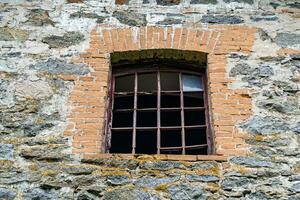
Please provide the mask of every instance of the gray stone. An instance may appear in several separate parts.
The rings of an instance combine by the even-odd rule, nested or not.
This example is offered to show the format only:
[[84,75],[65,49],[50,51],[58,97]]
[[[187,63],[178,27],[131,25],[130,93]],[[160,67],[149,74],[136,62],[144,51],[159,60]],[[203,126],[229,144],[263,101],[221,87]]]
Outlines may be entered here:
[[280,119],[275,117],[271,117],[267,116],[266,117],[256,116],[252,117],[252,118],[241,125],[239,126],[243,129],[253,134],[267,134],[280,133],[285,132],[289,130],[289,127],[287,123]]
[[255,2],[252,0],[224,0],[225,3],[229,3],[234,2],[241,3],[252,4]]
[[263,29],[259,29],[259,33],[258,31],[260,37],[262,40],[263,41],[267,40],[271,40],[271,38],[268,33],[264,30]]
[[210,161],[201,162],[197,161],[199,162],[189,163],[190,164],[186,167],[189,169],[194,170],[200,170],[198,169],[202,170],[205,169],[203,170],[207,170],[218,167],[217,163],[215,162],[208,162]]
[[128,176],[116,175],[112,176],[107,177],[107,181],[110,185],[114,185],[114,186],[118,185],[122,185],[126,184],[131,183],[131,181]]
[[62,170],[67,173],[74,175],[87,175],[92,174],[92,172],[96,170],[95,168],[91,168],[86,166],[67,166],[69,167],[64,167]]
[[299,105],[297,97],[287,97],[283,102],[282,98],[278,98],[276,97],[272,99],[263,100],[258,102],[259,107],[265,108],[269,110],[280,112],[286,114],[298,114],[300,113],[298,103]]
[[291,46],[295,45],[300,44],[300,34],[290,33],[278,33],[274,39],[275,43],[280,46],[283,47]]
[[135,189],[129,188],[116,188],[115,190],[109,191],[104,194],[104,200],[118,200],[116,199],[125,200],[140,200],[153,199],[152,195],[142,190]]
[[169,25],[178,24],[182,24],[183,20],[181,19],[168,17],[166,18],[162,21],[157,22],[156,24],[159,25]]
[[300,122],[299,122],[292,128],[292,132],[293,131],[299,135],[300,133]]
[[168,6],[176,5],[180,4],[180,0],[156,0],[157,4],[157,5]]
[[169,161],[147,161],[145,162],[141,164],[140,163],[140,167],[143,169],[158,170],[168,170],[177,168],[181,168],[185,167],[179,162]]
[[68,63],[62,60],[58,59],[53,59],[51,58],[46,61],[41,61],[36,64],[29,67],[37,70],[41,72],[46,72],[52,74],[58,74],[77,75],[84,75],[89,73],[90,72],[87,66],[83,64],[76,64]]
[[263,136],[258,134],[258,138],[254,137],[247,139],[246,140],[247,143],[253,145],[260,145],[268,147],[285,147],[289,145],[292,141],[290,138],[277,137],[277,135],[273,135],[272,133],[271,137],[267,138],[259,139]]
[[[257,75],[261,77],[269,77],[274,75],[274,71],[273,68],[267,65],[260,65],[257,70]],[[256,75],[255,73],[254,76]]]
[[266,16],[251,16],[250,19],[255,22],[262,21],[274,21],[278,20],[278,17],[274,15],[268,15]]
[[61,161],[65,159],[67,160],[69,157],[70,156],[66,155],[63,153],[64,145],[57,145],[52,147],[51,145],[42,145],[40,146],[35,146],[28,148],[30,147],[20,149],[20,156],[21,156],[27,159],[31,159],[49,161]]
[[68,32],[66,33],[62,36],[53,35],[46,37],[45,36],[42,40],[42,42],[48,44],[50,48],[61,48],[70,47],[70,46],[78,44],[84,40],[84,35],[78,32],[71,31],[73,32]]
[[253,152],[258,155],[265,157],[269,157],[273,156],[277,154],[277,151],[276,150],[272,148],[264,147],[254,146],[256,147],[251,147],[251,152]]
[[204,15],[201,20],[201,22],[205,23],[220,24],[239,24],[244,22],[243,18],[239,16],[233,15],[217,15],[207,14],[209,15]]
[[271,162],[252,157],[234,157],[230,159],[230,162],[237,164],[242,165],[249,167],[267,167],[269,168],[274,167],[274,164]]
[[300,3],[298,2],[294,2],[290,3],[287,3],[287,6],[291,8],[293,8],[300,9]]
[[238,190],[247,189],[250,185],[255,183],[255,180],[253,179],[248,178],[244,177],[227,177],[229,178],[225,178],[221,183],[221,187],[225,190]]
[[298,175],[293,175],[289,177],[289,181],[300,181],[300,174],[296,174]]
[[26,30],[17,29],[15,28],[1,27],[0,30],[0,41],[18,41],[23,42],[27,40],[30,32]]
[[143,187],[147,188],[159,186],[159,185],[164,184],[171,183],[179,180],[180,178],[179,176],[173,177],[166,177],[160,178],[152,177],[146,176],[148,177],[143,177],[138,179],[138,180],[134,182],[135,185],[139,187]]
[[219,177],[211,175],[201,175],[193,174],[189,174],[187,175],[186,176],[186,177],[188,181],[197,182],[199,181],[204,182],[215,182],[219,181]]
[[281,89],[285,92],[295,93],[299,91],[300,89],[296,83],[289,82],[285,81],[274,81],[273,84]]
[[42,200],[57,200],[59,199],[57,195],[57,194],[53,193],[55,192],[50,191],[46,191],[39,188],[35,188],[31,190],[30,190],[23,195],[24,199],[25,200],[41,199]]
[[32,9],[28,12],[30,13],[26,16],[28,19],[26,22],[26,23],[37,26],[50,25],[54,26],[55,23],[50,19],[48,11],[41,9]]
[[13,159],[14,147],[12,144],[8,144],[0,143],[0,160],[11,160]]
[[120,22],[121,23],[131,26],[145,26],[147,23],[146,19],[146,15],[144,14],[139,14],[134,12],[126,11],[115,11],[112,16],[118,19]]
[[194,187],[191,185],[184,183],[179,183],[181,184],[173,185],[172,185],[167,188],[169,193],[172,200],[188,200],[195,199],[199,200],[202,199],[206,199],[204,195],[204,192],[198,187]]
[[15,197],[15,193],[12,191],[6,188],[2,188],[1,186],[0,191],[0,199],[7,200],[13,200]]
[[97,24],[98,23],[101,23],[107,18],[103,16],[100,16],[94,13],[90,13],[81,11],[80,11],[70,14],[70,18],[83,18],[96,19]]
[[219,2],[216,0],[191,0],[191,4],[216,4]]
[[250,194],[246,195],[247,200],[248,199],[255,200],[270,200],[275,198],[273,197],[272,197],[262,192],[258,191],[259,192],[254,192]]
[[0,173],[0,184],[4,184],[9,185],[21,183],[23,182],[32,183],[36,182],[41,180],[41,178],[40,174],[31,172],[32,171],[25,172],[21,172],[17,171],[19,172],[12,172]]
[[300,182],[296,182],[298,183],[294,183],[289,189],[291,191],[296,193],[300,193]]
[[287,200],[299,200],[300,199],[300,195],[293,195],[289,196]]
[[15,90],[16,95],[23,98],[40,99],[44,99],[52,96],[53,94],[52,88],[49,86],[48,82],[42,80],[32,81],[28,80],[24,80],[24,81],[17,82],[15,85]]
[[120,159],[113,158],[109,159],[82,159],[81,162],[83,163],[87,163],[96,165],[100,165],[110,167],[125,168],[132,169],[132,170],[137,168],[139,163],[137,160],[131,159]]
[[229,76],[234,77],[238,75],[246,75],[250,74],[253,70],[248,64],[244,63],[240,63],[236,65],[230,70],[229,75]]

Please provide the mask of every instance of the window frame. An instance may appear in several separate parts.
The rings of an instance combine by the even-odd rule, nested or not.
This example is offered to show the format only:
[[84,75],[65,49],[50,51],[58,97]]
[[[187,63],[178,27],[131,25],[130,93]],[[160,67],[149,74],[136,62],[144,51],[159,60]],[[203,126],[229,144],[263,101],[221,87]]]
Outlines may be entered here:
[[[203,89],[203,95],[205,114],[206,137],[207,151],[206,155],[210,155],[214,154],[214,146],[211,125],[211,120],[209,107],[209,101],[207,77],[207,72],[205,68],[199,68],[199,66],[190,65],[186,64],[181,64],[180,63],[181,67],[174,67],[175,63],[148,63],[144,64],[127,64],[113,65],[110,71],[109,80],[108,95],[105,122],[103,148],[102,146],[103,152],[109,153],[109,150],[111,146],[112,126],[112,122],[114,98],[115,78],[121,76],[134,75],[134,104],[138,103],[136,101],[137,91],[137,73],[157,73],[158,79],[157,81],[159,89],[160,83],[159,77],[161,72],[172,72],[179,73],[180,90],[180,108],[181,118],[183,115],[184,110],[183,103],[183,96],[182,79],[181,81],[182,74],[197,75],[202,77]],[[157,92],[157,115],[160,114],[160,104],[160,97],[161,91],[160,88]],[[157,141],[160,141],[160,124],[157,124],[156,128],[157,130]],[[136,134],[137,126],[133,127],[133,137],[132,142],[136,142]],[[182,146],[183,150],[181,155],[192,155],[190,154],[186,154],[185,151],[186,146],[183,142]],[[185,141],[184,134],[184,127],[181,122],[180,126],[183,131],[182,136],[182,141]],[[161,146],[157,145],[157,153],[153,155],[159,155]],[[133,110],[135,115],[133,120],[136,120],[136,110],[135,112],[136,105],[135,104]],[[135,155],[134,147],[130,154]],[[157,123],[160,123],[157,117]],[[180,121],[184,120],[182,117]]]

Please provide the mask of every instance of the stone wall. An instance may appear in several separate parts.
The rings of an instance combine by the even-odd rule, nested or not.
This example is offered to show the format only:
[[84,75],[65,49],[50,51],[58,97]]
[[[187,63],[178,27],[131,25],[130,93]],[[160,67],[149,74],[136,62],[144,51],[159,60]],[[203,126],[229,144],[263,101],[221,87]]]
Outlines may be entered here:
[[[1,0],[0,5],[0,137],[0,199],[165,199],[300,199],[300,193],[300,107],[300,32],[299,27],[300,5],[297,1],[271,0],[118,0],[93,1],[89,0]],[[234,90],[232,98],[245,99],[239,108],[239,101],[233,104],[221,103],[226,108],[221,111],[212,111],[216,151],[221,156],[193,157],[178,156],[118,155],[100,154],[103,129],[110,55],[114,51],[122,51],[160,48],[172,48],[182,50],[195,50],[209,54],[208,67],[214,62],[219,76],[210,76],[210,94],[229,92],[220,100],[227,100]],[[229,114],[231,121],[215,122],[221,117],[220,113]],[[144,29],[148,39],[144,46],[140,36]],[[117,34],[111,40],[107,40],[107,35]],[[239,109],[247,109],[243,118]],[[214,79],[224,81],[214,86]],[[210,104],[217,105],[221,102],[217,99]],[[200,31],[202,36],[195,36]]]

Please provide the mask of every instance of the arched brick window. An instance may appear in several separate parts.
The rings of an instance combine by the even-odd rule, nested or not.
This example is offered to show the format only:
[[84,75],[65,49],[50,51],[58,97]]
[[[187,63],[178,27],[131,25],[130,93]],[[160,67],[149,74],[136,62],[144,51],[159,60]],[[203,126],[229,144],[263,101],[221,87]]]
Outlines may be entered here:
[[110,95],[110,104],[108,110],[108,116],[106,144],[106,151],[110,153],[156,154],[190,154],[194,155],[205,154],[211,154],[212,150],[212,140],[208,112],[206,71],[205,68],[180,62],[157,60],[153,62],[129,64],[118,64],[112,66],[112,73]]

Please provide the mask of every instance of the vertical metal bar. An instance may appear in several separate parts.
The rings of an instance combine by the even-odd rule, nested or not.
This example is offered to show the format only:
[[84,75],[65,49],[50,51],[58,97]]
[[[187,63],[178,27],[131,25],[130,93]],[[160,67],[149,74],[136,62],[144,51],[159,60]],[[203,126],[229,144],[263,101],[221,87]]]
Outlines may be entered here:
[[212,138],[210,126],[209,111],[208,106],[208,102],[207,85],[207,81],[205,76],[203,75],[202,74],[203,91],[203,95],[205,111],[205,121],[206,129],[207,147],[207,154],[211,154],[213,153],[212,142]]
[[161,98],[161,93],[160,76],[160,72],[158,69],[157,76],[157,86],[158,84],[157,91],[157,154],[160,154],[161,140],[161,134],[160,129],[161,125],[160,116]]
[[137,72],[135,72],[134,85],[134,103],[133,124],[133,128],[132,145],[132,154],[135,154],[136,144],[136,131],[137,115],[137,95],[138,83]]
[[182,154],[185,154],[185,146],[186,148],[185,142],[185,138],[184,121],[184,103],[183,88],[182,77],[182,73],[179,74],[180,88],[180,99],[181,115],[181,133],[182,145],[183,149],[182,150]]

